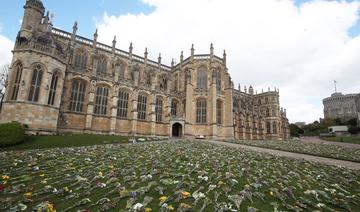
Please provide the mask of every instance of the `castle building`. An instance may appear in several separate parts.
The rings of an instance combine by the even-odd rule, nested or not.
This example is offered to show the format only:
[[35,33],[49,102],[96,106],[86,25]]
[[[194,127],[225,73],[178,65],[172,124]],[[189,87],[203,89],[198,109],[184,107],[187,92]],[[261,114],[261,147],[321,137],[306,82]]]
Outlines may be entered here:
[[345,122],[353,118],[358,119],[358,103],[360,98],[360,94],[343,94],[338,92],[334,92],[331,96],[324,99],[323,98],[324,112],[324,118],[339,119],[343,122]]
[[128,51],[116,49],[116,37],[110,46],[97,42],[97,31],[91,40],[77,35],[77,22],[73,27],[72,32],[67,32],[53,27],[49,17],[49,13],[45,14],[45,8],[40,0],[27,0],[21,28],[16,39],[7,87],[0,122],[18,121],[28,126],[28,133],[37,134],[86,133],[107,134],[165,136],[170,137],[192,137],[203,136],[207,138],[228,139],[289,139],[289,126],[285,111],[279,105],[279,91],[275,89],[256,94],[251,86],[248,90],[235,89],[227,68],[225,50],[222,57],[214,55],[214,49],[211,43],[210,54],[196,54],[192,45],[190,57],[185,59],[182,52],[179,64],[164,65],[160,54],[157,61],[150,60],[146,48],[143,57],[133,54],[133,47],[131,43]]

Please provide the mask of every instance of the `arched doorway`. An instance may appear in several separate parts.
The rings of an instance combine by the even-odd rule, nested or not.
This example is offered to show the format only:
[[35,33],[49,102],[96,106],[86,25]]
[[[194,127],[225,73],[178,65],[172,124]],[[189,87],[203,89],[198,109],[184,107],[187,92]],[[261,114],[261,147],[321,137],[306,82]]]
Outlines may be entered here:
[[174,123],[172,127],[172,137],[178,137],[176,138],[182,137],[182,125],[179,123]]

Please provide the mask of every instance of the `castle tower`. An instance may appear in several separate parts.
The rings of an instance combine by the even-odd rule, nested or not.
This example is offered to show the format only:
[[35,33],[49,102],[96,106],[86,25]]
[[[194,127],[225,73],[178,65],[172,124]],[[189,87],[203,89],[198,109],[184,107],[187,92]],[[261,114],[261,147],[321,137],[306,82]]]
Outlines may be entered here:
[[24,14],[22,22],[22,24],[19,35],[22,37],[29,38],[41,23],[44,16],[45,10],[45,9],[41,1],[42,0],[27,0],[25,5],[24,6]]
[[5,99],[1,114],[0,123],[16,121],[27,125],[29,129],[28,132],[33,133],[52,134],[56,133],[60,105],[66,66],[66,47],[67,43],[57,41],[49,28],[49,16],[43,17],[45,9],[40,0],[27,0],[24,7],[24,15],[23,20],[13,52],[13,56],[9,71],[8,86],[6,90]]

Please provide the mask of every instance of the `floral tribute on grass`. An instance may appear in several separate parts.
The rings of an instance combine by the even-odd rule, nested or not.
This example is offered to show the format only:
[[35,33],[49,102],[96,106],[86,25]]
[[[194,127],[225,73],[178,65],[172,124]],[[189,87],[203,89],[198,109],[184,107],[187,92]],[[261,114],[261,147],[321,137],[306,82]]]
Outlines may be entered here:
[[208,143],[192,141],[170,141],[157,143],[147,143],[131,145],[108,145],[74,148],[20,151],[0,153],[1,180],[0,187],[0,211],[147,211],[255,211],[360,211],[360,173],[352,170],[246,151]]
[[356,162],[360,162],[360,149],[345,147],[329,144],[315,143],[311,143],[299,141],[288,141],[266,140],[235,140],[230,142],[240,144],[246,145],[266,148],[286,151],[311,155],[331,158],[352,161]]

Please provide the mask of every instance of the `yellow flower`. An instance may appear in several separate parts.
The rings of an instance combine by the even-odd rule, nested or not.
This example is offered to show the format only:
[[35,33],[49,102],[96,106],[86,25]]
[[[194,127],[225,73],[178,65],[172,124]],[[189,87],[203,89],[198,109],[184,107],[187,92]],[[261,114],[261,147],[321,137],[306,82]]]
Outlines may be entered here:
[[186,192],[182,192],[182,195],[184,199],[189,197],[190,195],[190,193],[185,191]]
[[175,208],[171,205],[170,205],[166,208],[169,210],[175,210]]
[[67,187],[65,187],[63,188],[65,192],[68,192],[69,190],[69,188]]
[[223,185],[226,184],[222,181],[219,181],[218,184],[219,185]]
[[30,199],[32,196],[32,192],[28,192],[24,194],[24,197],[28,199]]
[[103,176],[103,173],[101,171],[97,174],[100,176]]
[[6,181],[10,179],[11,178],[7,175],[2,175],[2,180]]
[[46,212],[56,212],[56,209],[53,203],[49,202],[47,202],[46,205]]
[[271,190],[269,193],[270,196],[273,196],[273,192]]
[[145,208],[145,212],[151,212],[153,210],[150,208]]
[[159,198],[160,202],[164,202],[167,198],[166,196],[162,196]]
[[41,177],[45,177],[45,175],[46,174],[42,173],[38,175]]

